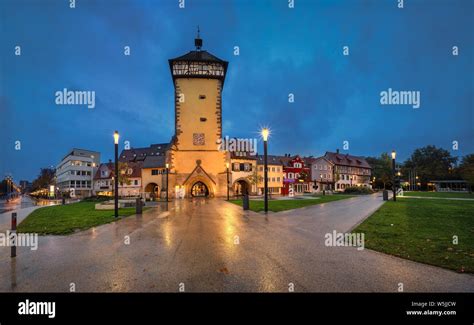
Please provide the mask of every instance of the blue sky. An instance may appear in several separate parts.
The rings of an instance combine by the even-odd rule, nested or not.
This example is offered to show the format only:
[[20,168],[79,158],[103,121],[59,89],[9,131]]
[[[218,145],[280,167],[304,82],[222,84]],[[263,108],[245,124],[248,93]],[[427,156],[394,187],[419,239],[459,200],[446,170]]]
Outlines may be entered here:
[[[357,155],[376,155],[396,149],[403,161],[416,148],[431,144],[451,150],[453,140],[459,141],[459,150],[451,152],[456,156],[474,152],[473,74],[474,1],[424,0],[405,0],[405,8],[398,9],[396,0],[350,1],[296,0],[294,9],[288,9],[287,0],[259,1],[209,1],[186,0],[185,10],[178,7],[178,0],[160,1],[106,1],[76,0],[76,9],[69,9],[68,1],[2,0],[0,4],[0,119],[2,134],[0,140],[0,176],[11,172],[15,179],[34,179],[41,167],[55,165],[73,147],[100,151],[104,162],[113,156],[112,132],[116,129],[135,147],[169,141],[174,132],[174,111],[173,88],[167,60],[192,50],[197,24],[200,28],[205,50],[230,62],[223,95],[223,135],[255,138],[260,125],[268,125],[273,130],[268,150],[273,154],[319,155],[343,147],[343,141],[349,141],[349,153]],[[64,88],[75,90],[95,90],[96,107],[55,105],[55,92]],[[380,105],[380,92],[388,89],[421,91],[421,107]],[[131,56],[123,56],[123,48],[126,44],[131,47]],[[14,56],[14,47],[21,45],[22,56]],[[342,46],[349,46],[350,56],[343,56]],[[459,56],[452,56],[452,46],[459,46]],[[295,103],[288,103],[288,93],[295,94]],[[234,56],[234,46],[240,46],[240,56]],[[16,140],[21,141],[21,150],[15,150]]]

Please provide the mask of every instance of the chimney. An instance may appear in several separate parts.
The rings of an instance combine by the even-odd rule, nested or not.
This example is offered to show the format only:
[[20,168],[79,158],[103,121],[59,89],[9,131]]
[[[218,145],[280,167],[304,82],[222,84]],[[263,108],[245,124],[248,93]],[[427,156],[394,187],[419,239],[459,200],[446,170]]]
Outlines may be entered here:
[[109,159],[109,163],[112,163],[112,161],[113,160]]
[[336,149],[336,153],[339,154],[339,149]]

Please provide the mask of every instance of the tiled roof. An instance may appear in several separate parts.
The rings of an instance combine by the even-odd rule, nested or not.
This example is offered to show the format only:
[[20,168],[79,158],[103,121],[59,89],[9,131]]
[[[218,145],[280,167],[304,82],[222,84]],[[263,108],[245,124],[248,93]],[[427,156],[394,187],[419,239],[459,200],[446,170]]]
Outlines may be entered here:
[[171,61],[202,61],[209,62],[228,63],[225,61],[220,59],[206,51],[190,51],[190,52],[184,55],[175,58],[170,60]]
[[[114,163],[110,162],[108,163],[102,163],[98,168],[95,174],[93,179],[95,180],[104,179],[109,179],[113,177],[114,175]],[[106,177],[102,177],[101,175],[101,171],[105,168],[107,168],[109,172],[108,176]]]
[[[283,165],[282,158],[286,158],[288,157],[272,155],[267,155],[267,161],[269,165]],[[264,156],[262,155],[258,155],[257,158],[257,164],[264,164]]]
[[143,168],[165,168],[166,164],[166,159],[165,155],[153,155],[155,156],[149,155],[151,156],[147,156],[143,162]]
[[357,156],[353,156],[348,154],[343,154],[331,152],[326,152],[325,156],[324,157],[330,161],[337,165],[341,165],[353,167],[371,168],[371,167],[365,159],[365,158]]
[[122,151],[119,157],[119,162],[131,162],[144,161],[146,157],[151,156],[164,156],[166,151],[169,147],[169,143],[164,143],[162,144],[153,144],[149,147],[141,148],[133,148],[126,150]]
[[249,155],[251,154],[247,151],[243,151],[245,152],[231,152],[231,159],[240,159],[255,160],[257,159],[257,155]]

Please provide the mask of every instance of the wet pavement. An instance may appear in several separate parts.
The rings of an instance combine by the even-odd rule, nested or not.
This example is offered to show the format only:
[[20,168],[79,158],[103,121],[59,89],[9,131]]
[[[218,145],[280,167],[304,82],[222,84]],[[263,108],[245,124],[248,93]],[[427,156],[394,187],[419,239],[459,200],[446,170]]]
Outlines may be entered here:
[[17,258],[9,259],[9,248],[0,247],[0,291],[68,292],[73,285],[77,292],[135,292],[154,291],[177,292],[181,289],[187,292],[286,292],[293,287],[295,292],[396,292],[401,282],[405,291],[474,292],[474,275],[462,274],[390,256],[365,249],[360,251],[353,247],[325,247],[324,234],[334,231],[347,232],[378,208],[382,203],[381,196],[371,195],[327,203],[295,210],[265,215],[252,212],[243,212],[240,207],[219,199],[201,199],[170,202],[167,210],[163,202],[159,207],[148,210],[141,216],[132,216],[119,221],[67,236],[40,236],[38,251],[19,246]]

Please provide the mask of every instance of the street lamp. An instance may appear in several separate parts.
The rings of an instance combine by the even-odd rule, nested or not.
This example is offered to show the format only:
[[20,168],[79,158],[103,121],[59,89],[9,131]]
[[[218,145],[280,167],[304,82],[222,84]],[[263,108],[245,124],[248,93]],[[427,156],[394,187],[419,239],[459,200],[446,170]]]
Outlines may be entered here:
[[416,184],[415,190],[418,191],[418,185],[419,183],[418,182],[419,176],[414,177],[416,178],[416,182],[415,186]]
[[227,161],[226,165],[227,181],[227,201],[229,201],[229,164]]
[[267,141],[268,143],[269,130],[268,128],[264,128],[261,130],[261,134],[264,141],[264,210],[266,214],[268,211],[268,169],[267,152],[268,148]]
[[170,167],[169,163],[166,163],[166,202],[170,201],[169,200],[169,192],[168,188],[170,187],[168,185],[169,181],[169,165]]
[[392,160],[392,174],[393,178],[392,183],[393,197],[393,201],[396,201],[396,194],[395,177],[395,166],[396,152],[394,149],[391,154]]
[[374,175],[373,180],[373,188],[375,191],[375,184],[376,178]]
[[114,192],[114,204],[115,218],[118,218],[118,184],[119,180],[118,163],[118,149],[119,135],[118,131],[115,131],[113,136],[114,138],[114,143],[115,163],[115,171]]

